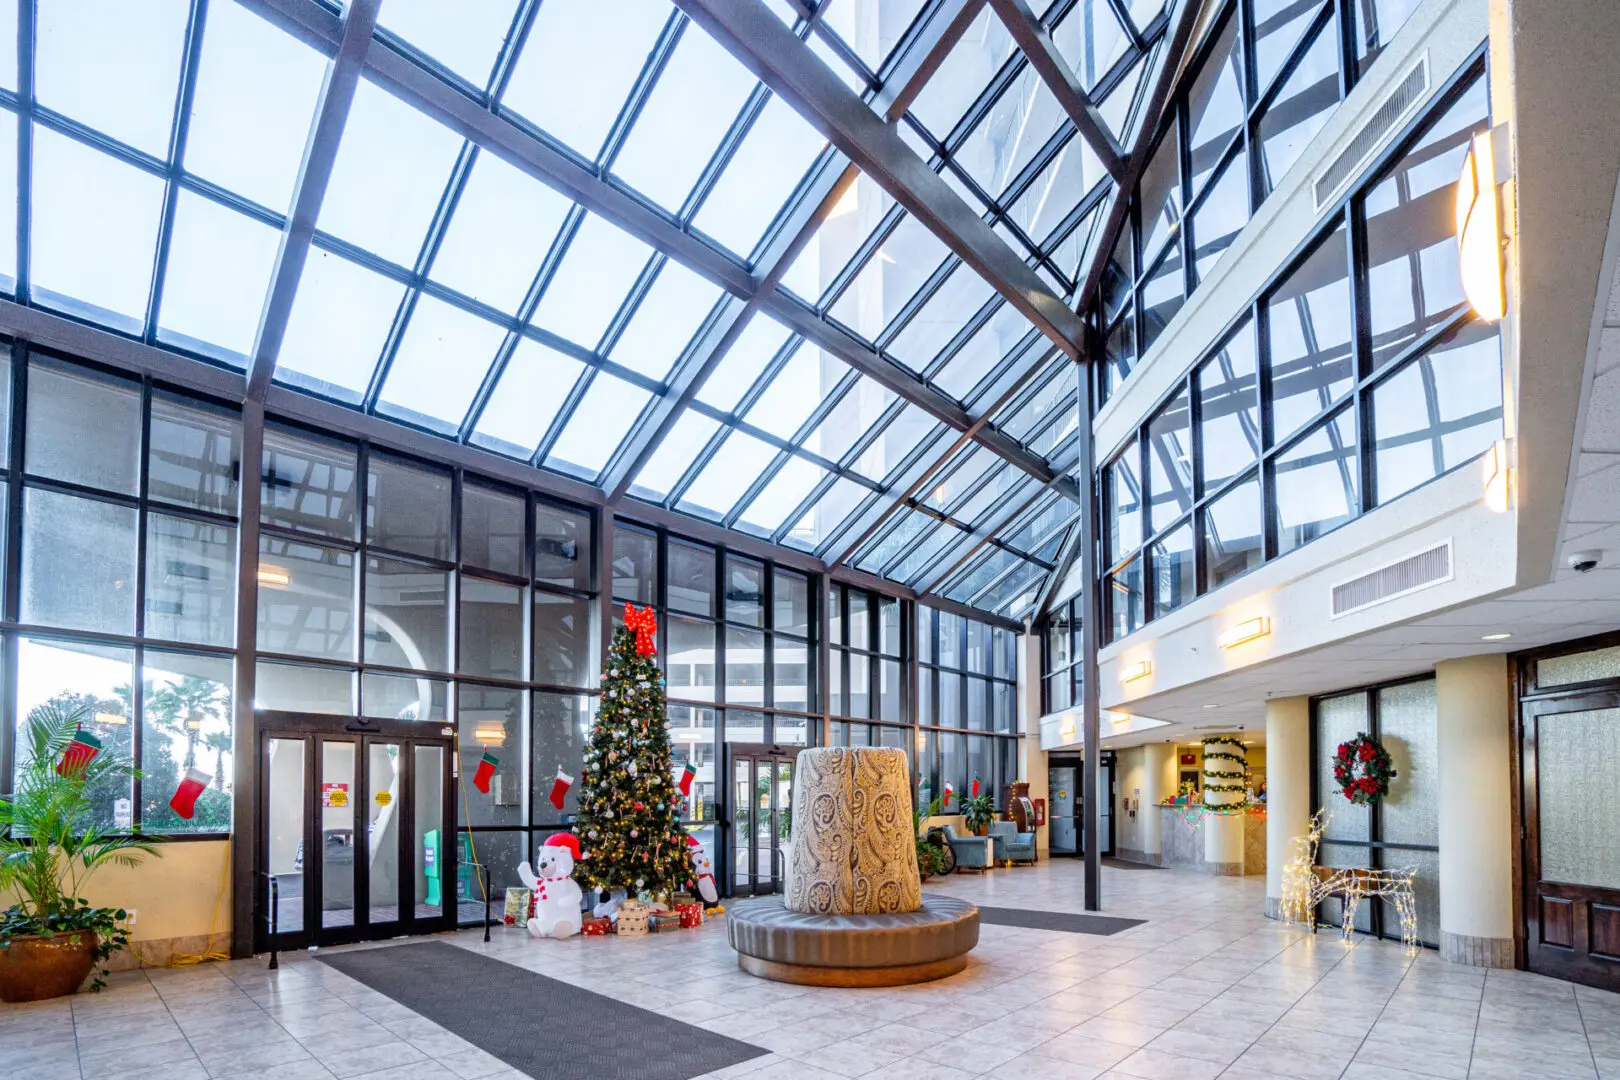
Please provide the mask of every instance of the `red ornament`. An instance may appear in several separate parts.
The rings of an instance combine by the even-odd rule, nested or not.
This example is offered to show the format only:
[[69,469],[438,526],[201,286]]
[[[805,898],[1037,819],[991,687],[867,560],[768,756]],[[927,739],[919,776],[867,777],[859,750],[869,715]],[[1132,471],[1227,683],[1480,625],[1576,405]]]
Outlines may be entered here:
[[637,655],[648,658],[656,654],[655,636],[657,629],[656,613],[650,605],[638,610],[634,605],[627,602],[625,606],[625,624],[636,636]]

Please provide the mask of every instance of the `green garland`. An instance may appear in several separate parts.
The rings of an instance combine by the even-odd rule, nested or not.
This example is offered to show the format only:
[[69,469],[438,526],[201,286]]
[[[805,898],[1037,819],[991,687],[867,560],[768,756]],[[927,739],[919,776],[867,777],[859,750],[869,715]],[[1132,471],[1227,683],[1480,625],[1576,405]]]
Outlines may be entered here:
[[1244,792],[1248,789],[1245,784],[1215,784],[1205,783],[1203,790],[1206,792],[1217,792],[1221,793]]
[[1226,736],[1220,736],[1206,738],[1201,741],[1206,748],[1213,745],[1226,745],[1236,747],[1241,749],[1244,745],[1242,741],[1238,739]]
[[1202,757],[1206,760],[1229,760],[1247,764],[1247,758],[1239,755],[1221,752],[1205,752]]
[[1243,770],[1210,770],[1206,768],[1203,775],[1207,778],[1230,779],[1246,779],[1248,775],[1247,771]]

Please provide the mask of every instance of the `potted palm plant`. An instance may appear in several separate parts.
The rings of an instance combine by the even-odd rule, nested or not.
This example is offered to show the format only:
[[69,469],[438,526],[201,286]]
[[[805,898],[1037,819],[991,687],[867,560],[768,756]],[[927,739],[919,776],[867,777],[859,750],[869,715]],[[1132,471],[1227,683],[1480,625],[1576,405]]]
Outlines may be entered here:
[[87,879],[105,865],[133,866],[157,849],[151,837],[109,829],[97,792],[127,785],[138,774],[127,755],[117,748],[101,749],[97,738],[83,730],[92,713],[87,700],[71,706],[52,701],[33,709],[19,734],[16,789],[0,798],[0,889],[19,901],[0,914],[0,1002],[25,1002],[71,994],[98,964],[102,966],[91,988],[100,990],[109,957],[128,944],[124,910],[92,906],[81,894]]
[[992,795],[987,793],[962,800],[962,811],[966,827],[976,836],[986,835],[988,825],[994,818],[995,813]]

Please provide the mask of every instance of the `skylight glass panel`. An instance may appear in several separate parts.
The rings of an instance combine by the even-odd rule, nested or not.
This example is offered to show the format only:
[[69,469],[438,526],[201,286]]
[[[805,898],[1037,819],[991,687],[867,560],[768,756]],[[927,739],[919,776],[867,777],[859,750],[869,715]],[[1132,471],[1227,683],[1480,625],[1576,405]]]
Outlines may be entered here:
[[793,454],[783,465],[739,517],[739,524],[764,533],[774,533],[804,500],[827,473],[824,469]]
[[388,371],[379,399],[379,409],[440,431],[458,432],[484,375],[506,335],[504,328],[429,295],[420,295],[411,314]]
[[1101,162],[1086,140],[1077,133],[1057,152],[1054,158],[1030,184],[1010,210],[1010,217],[1026,235],[1038,244],[1043,243],[1095,186],[1108,178]]
[[1022,487],[1024,481],[1030,479],[1027,474],[1005,462],[994,471],[974,485],[967,499],[953,510],[952,516],[970,527],[982,527],[992,512],[1004,520],[1018,505],[1027,500],[1028,494],[1011,499],[1013,506],[1001,505],[1001,500],[1016,488]]
[[209,6],[183,161],[188,171],[281,213],[289,208],[328,62],[321,54],[236,3],[214,3]]
[[810,49],[833,73],[837,75],[849,90],[857,95],[864,94],[869,85],[864,74],[858,71],[850,60],[841,52],[833,49],[824,33],[814,33],[808,43]]
[[31,238],[31,276],[36,298],[100,322],[136,332],[143,328],[164,190],[163,180],[41,126],[34,127]]
[[699,389],[697,395],[698,400],[727,412],[733,411],[744,393],[750,389],[768,363],[787,342],[791,332],[770,316],[757,311]]
[[648,245],[592,213],[584,218],[540,301],[533,320],[534,324],[561,336],[585,348],[594,350],[654,251]]
[[18,0],[0,0],[0,88],[16,91],[18,87],[17,50]]
[[866,376],[861,376],[854,382],[817,426],[809,433],[803,444],[804,449],[836,463],[841,461],[859,440],[877,424],[894,399],[894,393],[885,386]]
[[725,49],[694,24],[689,22],[638,116],[623,147],[612,164],[613,173],[667,209],[678,212],[757,83],[752,74]]
[[510,456],[528,459],[532,457],[585,367],[580,361],[531,339],[522,339],[514,350],[477,421],[471,442]]
[[1010,304],[1002,304],[989,319],[957,352],[931,381],[942,390],[960,402],[971,398],[971,392],[1027,335],[1033,324]]
[[652,395],[648,391],[602,372],[598,372],[545,459],[545,464],[554,469],[592,480],[597,477],[619,446]]
[[167,157],[190,7],[186,0],[77,0],[47,0],[36,5],[35,95],[39,103],[159,158]]
[[1090,91],[1131,46],[1131,41],[1107,0],[1081,0],[1051,32],[1054,43],[1071,68],[1084,90]]
[[502,99],[503,106],[517,112],[588,159],[595,160],[673,10],[666,0],[548,0],[541,5]]
[[1253,0],[1254,40],[1254,63],[1257,83],[1262,95],[1282,67],[1323,5],[1297,0]]
[[775,456],[776,451],[765,443],[744,433],[733,430],[676,503],[677,507],[684,511],[715,519],[724,517]]
[[784,274],[782,284],[798,296],[810,302],[817,301],[843,270],[893,205],[893,198],[863,173],[859,174]]
[[888,576],[901,582],[910,582],[923,572],[929,570],[949,547],[967,538],[969,534],[962,530],[946,523],[937,523],[930,532],[926,535],[888,571]]
[[281,239],[281,232],[184,189],[179,193],[164,282],[158,328],[158,338],[218,355],[222,352],[238,363],[251,352]]
[[826,144],[825,139],[779,97],[770,97],[693,219],[694,226],[740,256],[748,258]]
[[971,444],[958,452],[948,474],[942,480],[936,480],[927,492],[923,503],[937,510],[946,511],[984,477],[996,460],[995,455],[983,446],[976,444]]
[[995,196],[1003,192],[1033,159],[1067,119],[1066,114],[1031,66],[1025,66],[1013,82],[1000,96],[953,156],[960,166],[990,195]]
[[861,454],[853,464],[855,470],[870,480],[881,482],[914,450],[932,437],[933,431],[942,426],[932,416],[914,404],[908,403]]
[[969,322],[995,294],[994,289],[977,274],[959,262],[950,275],[886,348],[885,352],[914,371],[922,371]]
[[847,477],[840,477],[812,505],[783,539],[788,544],[810,550],[815,550],[832,537],[871,491]]
[[460,0],[452,4],[439,0],[388,0],[381,6],[378,22],[380,26],[480,89],[486,88],[497,55],[512,24],[517,0]]
[[1127,9],[1130,19],[1140,33],[1164,10],[1165,0],[1131,0]]
[[928,80],[909,110],[937,138],[944,140],[1004,64],[1017,51],[1014,42],[1001,21],[987,5],[980,12],[962,38],[949,52],[938,70]]
[[17,271],[17,174],[16,160],[18,131],[16,114],[0,108],[0,239],[0,267],[0,290],[8,293],[14,291]]
[[803,344],[777,373],[749,410],[745,418],[749,424],[785,439],[791,439],[803,423],[830,393],[837,382],[849,370],[842,364],[811,345]]
[[937,518],[906,509],[897,517],[891,517],[888,529],[873,541],[869,541],[864,552],[858,555],[856,561],[859,568],[875,573],[881,573],[883,568],[910,545],[915,539],[938,523]]
[[405,290],[401,284],[319,248],[310,249],[276,363],[276,377],[343,401],[358,402],[363,397]]
[[681,415],[632,482],[630,489],[632,493],[650,500],[661,501],[676,485],[719,427],[717,421],[688,407]]
[[829,0],[824,18],[825,22],[861,59],[870,69],[876,71],[905,34],[925,4],[925,0]]
[[1106,124],[1120,142],[1127,144],[1131,141],[1128,136],[1135,110],[1137,94],[1141,84],[1143,72],[1152,66],[1153,58],[1138,59],[1099,106],[1099,112]]
[[875,340],[947,257],[950,251],[941,240],[909,214],[902,218],[830,308],[829,315],[869,341]]
[[516,314],[572,204],[569,200],[492,153],[479,152],[429,272],[434,280],[510,314]]
[[694,334],[703,323],[721,295],[721,288],[685,266],[667,259],[608,355],[614,360],[654,379],[663,380]]
[[319,228],[406,268],[414,265],[462,144],[462,138],[362,77],[359,82],[317,222]]

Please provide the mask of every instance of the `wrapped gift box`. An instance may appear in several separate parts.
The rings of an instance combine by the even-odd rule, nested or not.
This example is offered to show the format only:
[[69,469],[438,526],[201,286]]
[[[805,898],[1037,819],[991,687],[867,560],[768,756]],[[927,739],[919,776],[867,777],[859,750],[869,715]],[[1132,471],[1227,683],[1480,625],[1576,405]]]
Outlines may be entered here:
[[605,936],[613,932],[612,920],[605,917],[587,917],[582,923],[582,933],[586,936]]
[[503,918],[503,923],[508,926],[525,924],[530,916],[531,902],[531,892],[528,888],[512,887],[506,890]]
[[701,926],[703,922],[703,910],[700,904],[693,902],[681,903],[677,902],[674,907],[674,912],[679,918],[681,928],[695,928]]
[[682,929],[684,921],[680,915],[672,913],[654,913],[648,917],[648,927],[651,932],[659,933]]
[[647,905],[635,900],[626,900],[619,909],[617,924],[617,934],[622,937],[642,936],[649,932],[649,909]]

